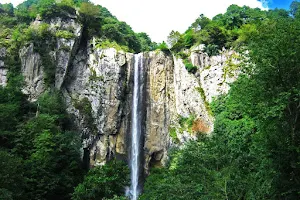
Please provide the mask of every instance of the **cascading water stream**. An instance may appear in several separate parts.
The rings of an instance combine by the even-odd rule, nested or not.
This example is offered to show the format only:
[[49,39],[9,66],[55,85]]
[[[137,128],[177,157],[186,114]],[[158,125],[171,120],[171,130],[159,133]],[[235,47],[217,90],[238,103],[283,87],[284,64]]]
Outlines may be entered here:
[[131,179],[130,194],[132,200],[137,200],[139,193],[138,185],[139,183],[139,168],[140,162],[139,164],[140,158],[139,159],[140,153],[140,145],[141,131],[140,100],[140,82],[141,78],[139,75],[139,68],[143,69],[142,68],[143,62],[143,56],[142,54],[138,54],[134,56],[134,83],[132,113],[132,118],[131,139],[132,137],[131,146],[131,160],[130,164],[131,172]]

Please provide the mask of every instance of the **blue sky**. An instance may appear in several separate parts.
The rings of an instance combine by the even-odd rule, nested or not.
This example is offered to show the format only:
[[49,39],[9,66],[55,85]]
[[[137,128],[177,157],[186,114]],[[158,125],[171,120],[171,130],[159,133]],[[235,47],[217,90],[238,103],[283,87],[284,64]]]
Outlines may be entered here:
[[269,0],[268,3],[268,7],[272,9],[277,8],[289,9],[289,7],[293,0]]

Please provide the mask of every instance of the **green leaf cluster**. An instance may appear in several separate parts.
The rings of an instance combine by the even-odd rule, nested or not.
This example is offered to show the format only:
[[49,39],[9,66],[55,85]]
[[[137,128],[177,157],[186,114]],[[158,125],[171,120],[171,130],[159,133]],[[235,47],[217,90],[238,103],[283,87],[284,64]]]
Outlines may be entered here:
[[73,200],[83,200],[88,199],[92,200],[101,199],[125,199],[127,198],[116,197],[116,195],[121,196],[125,193],[124,192],[125,186],[128,186],[129,182],[129,169],[124,162],[116,161],[117,160],[112,160],[105,165],[96,167],[90,170],[85,177],[83,182],[76,187],[72,197]]
[[205,44],[205,48],[204,51],[210,56],[217,55],[218,53],[223,47],[228,48],[239,48],[244,45],[245,38],[249,38],[251,32],[256,32],[256,26],[260,24],[264,21],[278,17],[279,13],[284,16],[288,16],[288,12],[284,12],[284,10],[274,10],[264,11],[257,8],[254,9],[247,6],[240,7],[236,5],[231,5],[224,14],[220,14],[210,19],[202,14],[196,19],[186,31],[182,34],[176,31],[172,31],[168,37],[168,43],[173,53],[177,54],[186,49],[190,49],[192,46],[196,46],[200,44]]
[[0,194],[1,199],[62,199],[69,199],[74,187],[80,182],[83,174],[79,150],[81,145],[79,134],[72,129],[72,125],[63,105],[59,92],[47,92],[40,97],[36,104],[27,102],[26,97],[21,91],[21,88],[16,86],[9,82],[7,87],[0,89],[1,109],[0,113],[1,133],[0,138],[1,152],[0,150],[1,176],[0,190],[4,192]]

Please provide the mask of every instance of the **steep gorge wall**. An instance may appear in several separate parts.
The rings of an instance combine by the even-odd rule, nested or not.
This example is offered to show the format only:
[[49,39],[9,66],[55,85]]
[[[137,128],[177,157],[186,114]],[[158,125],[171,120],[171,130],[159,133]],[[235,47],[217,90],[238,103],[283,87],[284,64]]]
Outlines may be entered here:
[[[73,117],[75,123],[83,138],[83,154],[89,161],[90,165],[100,165],[114,157],[127,160],[130,149],[131,110],[132,100],[134,55],[113,49],[97,49],[92,42],[83,42],[82,33],[82,28],[74,19],[66,20],[55,19],[50,22],[50,27],[55,30],[64,29],[72,30],[76,37],[68,39],[57,38],[56,48],[48,52],[56,66],[54,86],[62,92],[67,106],[67,110]],[[189,59],[197,68],[196,74],[188,73],[181,59],[160,51],[147,52],[143,53],[144,66],[142,74],[144,82],[141,86],[143,90],[143,129],[144,143],[142,147],[144,151],[144,167],[147,173],[150,166],[163,165],[167,162],[167,152],[171,146],[179,145],[190,139],[196,139],[197,131],[209,133],[213,128],[213,120],[209,108],[209,103],[213,97],[228,91],[229,85],[235,78],[236,74],[231,75],[226,71],[230,62],[236,64],[237,60],[233,58],[234,52],[224,50],[220,55],[211,57],[200,51],[192,51]],[[19,51],[22,64],[22,71],[26,85],[23,90],[28,95],[30,100],[34,101],[47,89],[44,78],[45,72],[41,55],[34,50],[34,45],[30,44]],[[204,128],[190,132],[184,131],[180,128],[179,117],[188,117],[192,115],[195,119],[195,127],[200,126]],[[174,139],[174,135],[170,136],[171,129],[175,131],[177,139]]]

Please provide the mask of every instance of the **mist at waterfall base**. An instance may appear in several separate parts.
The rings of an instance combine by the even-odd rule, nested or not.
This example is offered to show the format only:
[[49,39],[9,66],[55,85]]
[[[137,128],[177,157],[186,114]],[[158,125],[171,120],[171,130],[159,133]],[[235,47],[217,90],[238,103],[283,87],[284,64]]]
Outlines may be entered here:
[[141,117],[140,113],[141,111],[140,106],[141,108],[140,101],[140,84],[141,78],[139,75],[139,71],[142,71],[143,65],[143,55],[141,52],[140,54],[134,55],[134,78],[133,97],[132,114],[131,141],[131,150],[130,161],[131,179],[131,183],[130,187],[126,191],[126,196],[130,197],[133,200],[137,200],[138,197],[140,193],[139,186],[139,176],[140,172],[139,168],[140,164],[140,153],[141,131]]

